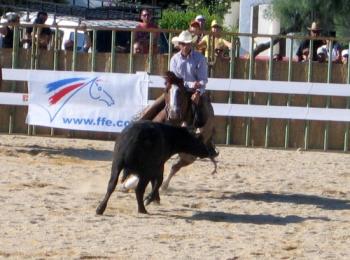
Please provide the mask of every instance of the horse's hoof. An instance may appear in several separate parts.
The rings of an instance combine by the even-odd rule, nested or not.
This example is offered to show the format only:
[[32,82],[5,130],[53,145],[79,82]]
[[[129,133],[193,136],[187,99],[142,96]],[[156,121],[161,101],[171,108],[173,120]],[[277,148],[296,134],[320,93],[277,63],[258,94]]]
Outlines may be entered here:
[[144,202],[145,206],[149,205],[152,201],[151,199],[145,199]]
[[168,185],[162,185],[160,189],[162,192],[166,192],[168,189]]

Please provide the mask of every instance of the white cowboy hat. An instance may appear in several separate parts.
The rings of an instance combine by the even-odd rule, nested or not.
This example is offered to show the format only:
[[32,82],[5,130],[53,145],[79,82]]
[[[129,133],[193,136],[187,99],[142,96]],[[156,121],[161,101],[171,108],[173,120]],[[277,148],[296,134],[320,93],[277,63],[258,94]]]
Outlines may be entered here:
[[172,42],[175,46],[176,45],[181,42],[182,43],[192,43],[193,39],[192,38],[192,34],[187,30],[183,31],[182,31],[179,36],[176,36],[172,38]]
[[311,27],[306,28],[311,31],[321,31],[322,29],[320,26],[318,22],[312,22],[312,23]]

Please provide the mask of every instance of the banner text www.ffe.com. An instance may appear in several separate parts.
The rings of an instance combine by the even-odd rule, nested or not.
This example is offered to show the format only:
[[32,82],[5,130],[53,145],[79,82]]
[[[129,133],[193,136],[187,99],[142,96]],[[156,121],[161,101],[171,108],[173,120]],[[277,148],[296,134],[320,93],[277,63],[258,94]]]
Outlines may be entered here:
[[120,120],[114,121],[116,120],[111,120],[105,117],[98,117],[97,119],[87,118],[79,118],[71,117],[73,118],[63,117],[62,120],[63,120],[63,124],[68,125],[79,125],[92,126],[111,127],[118,127],[118,128],[127,126],[131,122],[127,120]]

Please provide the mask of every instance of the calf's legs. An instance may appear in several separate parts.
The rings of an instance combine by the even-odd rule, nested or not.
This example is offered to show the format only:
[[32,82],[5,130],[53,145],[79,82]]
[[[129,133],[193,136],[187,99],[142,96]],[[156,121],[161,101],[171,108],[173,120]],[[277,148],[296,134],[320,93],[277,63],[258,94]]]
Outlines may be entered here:
[[105,210],[109,199],[111,195],[115,189],[117,184],[119,175],[122,169],[122,163],[118,161],[113,161],[111,176],[108,184],[107,191],[107,192],[104,198],[100,203],[96,210],[96,214],[101,215],[103,214]]
[[143,214],[147,214],[147,212],[144,205],[143,198],[147,184],[149,183],[149,180],[144,178],[145,177],[140,177],[140,179],[136,189],[135,190],[136,197],[138,206],[138,212]]
[[155,201],[159,203],[160,202],[159,189],[162,184],[163,180],[163,172],[160,174],[159,174],[157,178],[152,180],[151,179],[152,187],[152,191],[146,196],[145,201],[145,205],[149,205],[151,202]]

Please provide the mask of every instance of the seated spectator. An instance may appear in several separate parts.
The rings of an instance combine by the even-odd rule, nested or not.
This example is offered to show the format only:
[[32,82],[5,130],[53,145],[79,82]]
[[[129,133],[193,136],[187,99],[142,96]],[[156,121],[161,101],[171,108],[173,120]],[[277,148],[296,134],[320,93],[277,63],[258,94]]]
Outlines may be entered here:
[[[304,52],[305,48],[309,50],[306,52],[309,52],[310,40],[308,39],[304,39],[300,44],[297,51],[296,56],[297,54],[297,59],[299,62],[306,61],[305,56],[306,51]],[[311,37],[316,37],[320,36],[322,30],[317,22],[313,22],[311,26],[312,27],[308,27],[309,33]],[[317,53],[317,49],[323,45],[325,43],[321,40],[313,40],[313,50],[311,51],[312,57],[311,57],[313,61],[317,61],[318,60]],[[307,59],[310,59],[309,55],[308,53]]]
[[0,34],[4,35],[3,36],[2,45],[3,48],[13,48],[13,44],[14,26],[12,26],[15,25],[19,24],[20,18],[18,14],[13,12],[12,12],[5,14],[4,18],[7,22],[8,23],[12,24],[12,25],[2,26],[1,26],[0,30]]
[[[331,42],[332,41],[327,39],[325,44],[318,48],[317,50],[318,60],[319,62],[324,62],[328,60],[331,57],[332,62],[339,63],[341,63],[341,46],[337,41],[333,41],[333,44],[332,51],[330,51],[330,46]],[[331,32],[329,36],[331,37],[335,37],[335,32]],[[320,59],[320,54],[323,58],[324,55],[325,59],[322,61]]]
[[[141,22],[136,26],[136,29],[144,29],[142,30],[149,29],[158,29],[158,26],[152,22],[152,17],[150,11],[146,9],[142,9],[140,17]],[[148,53],[149,49],[150,34],[151,33],[147,32],[137,31],[135,37],[135,42],[139,42],[142,45],[143,53]],[[157,44],[159,36],[159,32],[154,34],[153,43],[153,53],[158,53]]]
[[144,53],[143,46],[140,42],[135,42],[133,46],[133,53],[137,54],[141,54]]
[[347,64],[348,63],[348,59],[349,53],[348,49],[346,49],[342,51],[342,62],[343,64]]
[[[213,33],[214,41],[214,47],[213,49],[218,51],[219,50],[225,51],[232,48],[232,46],[231,42],[228,41],[221,37],[221,33],[222,29],[221,24],[220,26],[216,20],[213,20],[211,24],[211,32]],[[199,48],[204,48],[205,50],[205,55],[208,59],[209,55],[209,51],[208,49],[209,43],[209,35],[205,35],[202,40],[198,43]]]
[[325,45],[322,46],[317,49],[317,61],[321,63],[323,63],[327,61],[327,57],[328,55],[327,50],[325,46]]
[[273,55],[273,61],[282,61],[283,59],[282,55],[277,53]]

